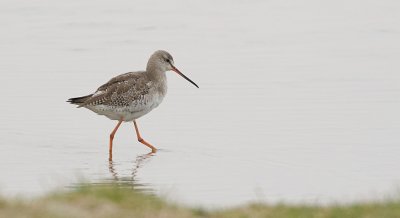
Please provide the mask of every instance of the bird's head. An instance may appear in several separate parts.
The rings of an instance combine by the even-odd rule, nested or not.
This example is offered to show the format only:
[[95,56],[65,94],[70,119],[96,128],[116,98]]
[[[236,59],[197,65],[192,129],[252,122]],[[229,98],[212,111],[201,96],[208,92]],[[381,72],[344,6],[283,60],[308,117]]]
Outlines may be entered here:
[[191,80],[178,70],[174,65],[174,61],[172,56],[166,51],[162,50],[158,50],[152,54],[147,65],[147,71],[151,71],[157,69],[163,72],[169,71],[173,71],[180,75],[181,76],[194,85],[199,89],[198,85]]

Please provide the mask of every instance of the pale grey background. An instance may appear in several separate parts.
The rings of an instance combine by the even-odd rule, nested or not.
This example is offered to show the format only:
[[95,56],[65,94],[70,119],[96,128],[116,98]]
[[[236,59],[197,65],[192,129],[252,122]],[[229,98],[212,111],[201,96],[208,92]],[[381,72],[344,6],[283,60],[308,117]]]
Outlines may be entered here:
[[139,157],[149,151],[137,141],[132,124],[123,124],[116,136],[114,150],[114,175],[120,179],[185,204],[212,206],[229,206],[251,201],[310,203],[350,202],[384,198],[397,193],[400,177],[400,62],[400,1],[316,1],[186,1],[180,0],[158,1],[98,1],[2,0],[0,4],[0,73],[1,77],[0,138],[0,192],[4,195],[34,196],[54,189],[74,186],[81,178],[94,183],[112,180],[108,160],[108,136],[116,123],[84,109],[77,109],[64,101],[68,98],[88,94],[117,74],[144,69],[149,56],[157,49],[166,49],[174,56],[177,67],[200,85],[200,90],[171,72],[169,76],[169,92],[161,106],[138,121],[143,137],[162,150],[154,156],[143,160]]

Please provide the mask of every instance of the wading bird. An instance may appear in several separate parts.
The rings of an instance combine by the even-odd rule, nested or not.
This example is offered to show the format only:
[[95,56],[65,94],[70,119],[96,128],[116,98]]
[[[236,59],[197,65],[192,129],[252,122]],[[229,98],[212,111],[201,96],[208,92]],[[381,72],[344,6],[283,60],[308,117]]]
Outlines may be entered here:
[[198,88],[198,85],[191,80],[179,71],[174,65],[173,57],[167,52],[162,50],[158,50],[152,54],[148,61],[147,66],[145,71],[130,72],[116,76],[100,87],[92,94],[80,97],[70,98],[67,102],[78,105],[78,108],[83,107],[88,109],[100,115],[103,115],[112,120],[117,120],[118,122],[116,126],[110,134],[109,147],[109,159],[112,160],[112,154],[113,140],[114,136],[122,122],[128,122],[133,121],[138,141],[150,148],[152,152],[156,152],[156,148],[141,137],[136,120],[142,116],[148,113],[159,105],[165,96],[167,91],[167,84],[166,71],[172,70],[187,80]]

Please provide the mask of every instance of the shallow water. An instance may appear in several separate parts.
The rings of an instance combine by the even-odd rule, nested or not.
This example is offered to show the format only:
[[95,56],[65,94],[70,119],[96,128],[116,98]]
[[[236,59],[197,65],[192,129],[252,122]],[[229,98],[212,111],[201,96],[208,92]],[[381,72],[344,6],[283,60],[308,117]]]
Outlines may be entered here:
[[[3,31],[0,37],[1,106],[0,111],[0,192],[6,195],[35,196],[57,188],[70,188],[83,180],[94,184],[117,181],[190,205],[217,206],[230,206],[251,201],[306,203],[350,202],[378,199],[397,194],[400,181],[400,114],[400,17],[398,10],[400,3],[396,1],[336,1],[329,3],[317,1],[288,2],[280,1],[213,1],[191,2],[175,0],[162,2],[102,1],[57,2],[48,0],[26,1],[1,1],[0,6],[0,21]],[[161,150],[154,155],[145,155],[149,151],[136,140],[133,124],[126,123],[122,125],[115,138],[113,161],[108,161],[108,136],[116,123],[85,109],[78,109],[66,103],[66,99],[90,93],[113,76],[130,71],[144,69],[149,54],[158,49],[168,50],[174,57],[176,66],[199,85],[200,90],[174,74],[168,75],[170,92],[159,107],[138,121],[142,136]]]

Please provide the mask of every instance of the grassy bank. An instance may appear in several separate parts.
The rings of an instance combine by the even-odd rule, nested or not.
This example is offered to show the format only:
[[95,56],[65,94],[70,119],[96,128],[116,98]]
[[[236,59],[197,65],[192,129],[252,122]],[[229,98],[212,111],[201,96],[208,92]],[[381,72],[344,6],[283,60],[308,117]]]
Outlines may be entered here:
[[245,205],[241,207],[221,210],[214,210],[210,211],[196,208],[189,208],[169,203],[157,197],[128,189],[109,186],[96,187],[92,186],[84,186],[74,191],[63,193],[55,193],[42,198],[30,200],[15,200],[4,199],[0,200],[0,217],[36,217],[40,218],[75,217],[144,217],[183,218],[206,217],[225,218],[263,217],[284,218],[288,217],[305,218],[352,218],[359,217],[372,218],[376,217],[383,218],[400,217],[400,201],[391,201],[375,203],[323,207],[313,206],[299,206],[277,205],[273,206],[257,204]]

